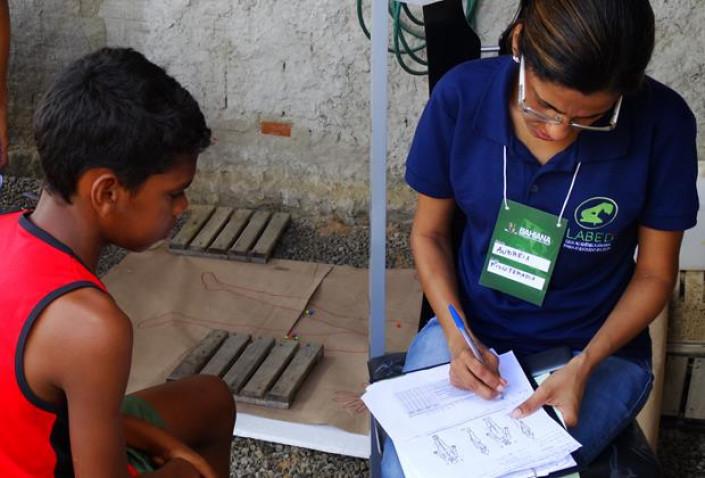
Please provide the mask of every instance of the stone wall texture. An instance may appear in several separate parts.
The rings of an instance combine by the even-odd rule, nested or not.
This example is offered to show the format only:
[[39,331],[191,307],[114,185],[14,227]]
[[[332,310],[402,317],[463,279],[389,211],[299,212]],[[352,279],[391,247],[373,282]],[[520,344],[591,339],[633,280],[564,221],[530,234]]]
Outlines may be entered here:
[[[195,200],[226,203],[240,206],[283,205],[311,214],[335,214],[348,219],[367,212],[370,125],[369,116],[369,43],[358,26],[354,0],[340,2],[252,0],[10,0],[13,25],[13,39],[10,82],[11,162],[15,174],[36,174],[36,154],[32,146],[31,113],[42,93],[59,69],[73,59],[100,46],[131,46],[145,53],[149,58],[163,66],[192,92],[203,108],[218,141],[202,157],[191,195]],[[701,0],[651,0],[657,16],[657,44],[649,74],[673,87],[685,97],[698,118],[700,132],[705,130],[705,2]],[[414,196],[403,182],[404,159],[428,92],[427,79],[406,74],[390,56],[389,159],[388,196],[390,213],[406,217],[413,210]],[[483,0],[478,6],[477,29],[485,45],[493,44],[514,15],[518,0]],[[705,133],[698,138],[699,156],[705,160]],[[265,134],[270,126],[276,131],[285,135]]]

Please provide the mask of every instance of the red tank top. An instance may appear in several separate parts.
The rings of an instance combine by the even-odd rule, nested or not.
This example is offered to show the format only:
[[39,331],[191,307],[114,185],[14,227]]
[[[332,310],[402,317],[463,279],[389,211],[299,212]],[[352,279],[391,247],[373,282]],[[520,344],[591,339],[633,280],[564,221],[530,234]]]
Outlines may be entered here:
[[28,385],[24,372],[23,356],[27,338],[32,325],[47,305],[62,295],[79,288],[92,287],[105,291],[105,287],[68,247],[31,222],[26,212],[0,215],[0,476],[18,478],[73,477],[66,405],[56,406],[45,402],[35,395]]

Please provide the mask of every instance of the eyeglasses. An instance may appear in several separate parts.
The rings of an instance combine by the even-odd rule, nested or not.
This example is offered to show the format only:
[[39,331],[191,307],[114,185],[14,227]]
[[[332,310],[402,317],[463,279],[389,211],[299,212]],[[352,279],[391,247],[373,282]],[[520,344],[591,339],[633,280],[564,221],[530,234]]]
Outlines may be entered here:
[[[550,115],[536,110],[526,104],[525,99],[525,64],[523,54],[520,59],[520,66],[518,84],[518,105],[525,116],[533,120],[555,125],[560,125],[566,123],[566,116],[560,114]],[[603,126],[586,125],[573,121],[568,121],[567,123],[570,127],[582,130],[598,131],[607,132],[615,129],[620,112],[623,97],[621,94],[613,108],[612,114],[608,124]]]

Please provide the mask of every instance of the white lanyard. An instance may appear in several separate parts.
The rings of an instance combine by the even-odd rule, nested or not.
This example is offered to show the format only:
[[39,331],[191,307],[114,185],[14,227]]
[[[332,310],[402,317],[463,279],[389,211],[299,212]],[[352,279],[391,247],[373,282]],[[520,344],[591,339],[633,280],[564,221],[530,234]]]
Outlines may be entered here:
[[[569,189],[558,217],[557,226],[559,229],[561,226],[561,220],[570,197],[582,162],[578,162],[573,176],[570,185]],[[506,145],[503,148],[503,194],[504,206],[505,210],[509,210],[507,199],[507,150]]]

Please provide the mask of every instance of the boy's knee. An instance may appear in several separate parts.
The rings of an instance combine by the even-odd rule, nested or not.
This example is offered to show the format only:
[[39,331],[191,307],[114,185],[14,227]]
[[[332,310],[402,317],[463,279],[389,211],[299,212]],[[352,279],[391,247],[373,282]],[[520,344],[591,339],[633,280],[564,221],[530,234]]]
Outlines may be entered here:
[[196,375],[183,380],[190,381],[193,387],[198,390],[198,393],[206,409],[214,414],[214,420],[219,421],[230,419],[234,421],[236,410],[236,404],[232,393],[228,386],[221,378],[211,375]]
[[236,406],[232,392],[226,383],[220,378],[216,376],[204,375],[200,375],[205,382],[204,386],[207,390],[208,396],[214,401],[218,408],[223,410],[228,411],[234,415]]

